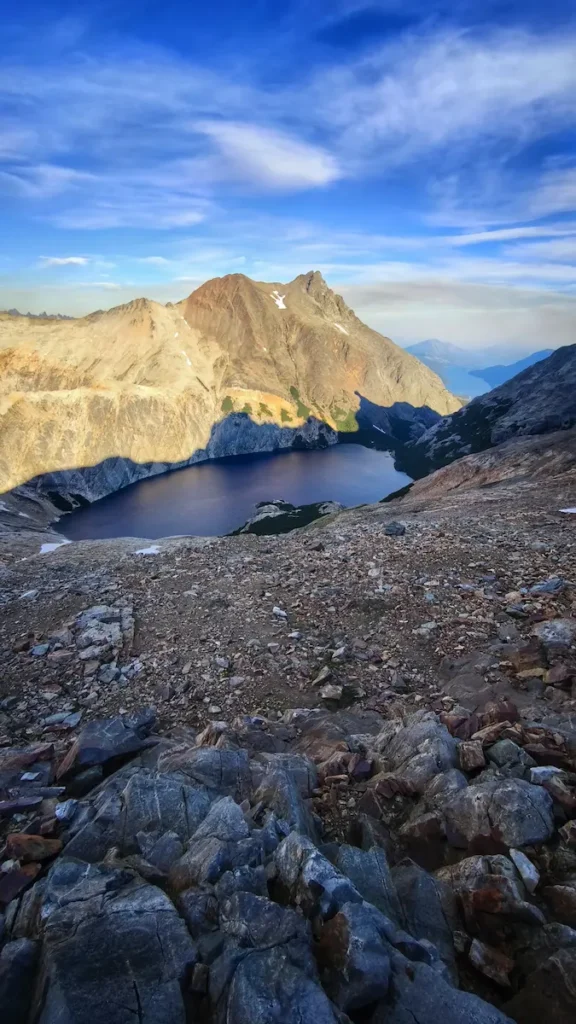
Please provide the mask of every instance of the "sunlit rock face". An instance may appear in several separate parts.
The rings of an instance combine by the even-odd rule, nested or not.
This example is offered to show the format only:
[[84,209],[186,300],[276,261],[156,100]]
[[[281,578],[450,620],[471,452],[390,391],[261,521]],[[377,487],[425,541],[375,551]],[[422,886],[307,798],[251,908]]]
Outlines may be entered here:
[[67,474],[51,478],[53,484],[67,488],[69,472],[74,470],[75,492],[92,499],[142,477],[207,458],[301,446],[316,447],[336,442],[338,432],[355,431],[361,400],[365,409],[387,409],[399,402],[414,408],[414,421],[429,426],[429,409],[441,415],[455,411],[460,404],[426,366],[362,323],[316,272],[302,275],[289,284],[255,282],[239,274],[209,281],[180,304],[164,306],[144,298],[76,320],[35,320],[0,313],[0,493],[45,474]]

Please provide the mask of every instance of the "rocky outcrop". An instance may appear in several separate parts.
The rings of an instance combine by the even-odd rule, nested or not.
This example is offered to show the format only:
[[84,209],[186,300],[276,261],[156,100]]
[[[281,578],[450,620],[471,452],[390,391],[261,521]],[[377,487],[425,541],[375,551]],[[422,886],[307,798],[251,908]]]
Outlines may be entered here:
[[535,436],[516,437],[484,451],[458,458],[448,465],[415,482],[409,489],[410,502],[426,501],[436,498],[441,498],[455,491],[463,492],[473,489],[494,487],[498,485],[507,486],[538,485],[538,481],[549,481],[554,477],[568,481],[567,473],[573,474],[576,469],[576,426],[566,430]]
[[35,479],[37,486],[92,500],[141,478],[204,459],[305,445],[316,447],[336,441],[338,433],[358,430],[357,414],[362,407],[362,425],[386,419],[386,431],[401,438],[412,436],[438,416],[455,410],[460,405],[426,366],[362,323],[317,273],[309,273],[286,285],[255,282],[239,274],[209,281],[180,304],[164,306],[144,299],[76,320],[32,321],[24,317],[0,317],[1,415],[0,492]]
[[302,506],[295,506],[280,499],[269,502],[257,503],[255,515],[248,520],[244,525],[233,533],[238,534],[244,534],[249,533],[262,535],[283,533],[305,526],[319,518],[336,513],[343,510],[344,506],[334,501],[329,501],[314,503]]
[[401,456],[402,467],[413,476],[421,477],[462,457],[480,452],[519,437],[538,435],[569,429],[576,425],[576,345],[560,348],[546,359],[532,366],[487,394],[475,399],[462,409],[434,424],[416,440],[407,444]]
[[[464,720],[483,737],[488,758],[503,739],[488,739],[495,711],[445,719],[425,710],[398,717],[297,709],[274,721],[248,716],[163,736],[156,732],[153,712],[146,710],[88,724],[67,751],[62,743],[3,749],[0,758],[0,788],[12,798],[0,804],[7,831],[0,881],[0,990],[11,1022],[125,1024],[128,1014],[142,1021],[259,1024],[343,1024],[351,1020],[437,1024],[533,1024],[551,1001],[558,1024],[571,1024],[576,1008],[572,972],[576,938],[557,893],[573,890],[576,867],[572,821],[555,832],[567,809],[541,783],[472,768],[465,774],[456,769]],[[436,818],[436,832],[424,829],[419,838],[434,845],[437,870],[421,866],[405,823]],[[343,787],[357,808],[346,837],[323,839]],[[515,736],[530,747],[531,726]],[[499,852],[478,851],[478,843],[492,843]],[[98,768],[101,774],[86,782],[86,772]]]

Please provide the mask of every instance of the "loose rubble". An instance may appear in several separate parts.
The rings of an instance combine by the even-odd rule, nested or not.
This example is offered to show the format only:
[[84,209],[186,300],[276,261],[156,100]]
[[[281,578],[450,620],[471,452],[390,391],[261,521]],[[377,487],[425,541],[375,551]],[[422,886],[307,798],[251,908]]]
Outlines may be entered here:
[[494,494],[431,509],[376,507],[333,515],[308,530],[279,537],[164,540],[155,558],[133,557],[143,541],[67,544],[46,558],[33,549],[3,547],[0,574],[0,1006],[11,1006],[9,1024],[144,1020],[265,1024],[310,1021],[362,1024],[495,1024],[499,1022],[572,1024],[576,1016],[576,545],[571,518],[546,511],[567,501],[554,493],[514,504]]

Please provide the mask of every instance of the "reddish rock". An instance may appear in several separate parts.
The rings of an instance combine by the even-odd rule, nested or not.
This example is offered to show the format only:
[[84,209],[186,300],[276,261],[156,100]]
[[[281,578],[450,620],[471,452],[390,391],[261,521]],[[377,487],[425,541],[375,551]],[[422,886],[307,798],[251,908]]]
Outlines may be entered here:
[[520,713],[515,703],[509,699],[505,698],[486,703],[479,717],[480,727],[483,728],[488,725],[500,722],[516,722],[520,720]]
[[506,720],[501,722],[492,723],[484,727],[474,734],[472,739],[483,746],[489,746],[495,743],[511,726],[511,722]]
[[34,835],[20,832],[8,834],[6,848],[10,856],[24,863],[49,859],[59,853],[63,845],[60,840],[48,838],[40,835]]
[[544,896],[551,907],[554,915],[560,922],[574,928],[576,925],[576,881],[568,881],[561,885],[549,886],[544,889]]
[[8,872],[0,874],[0,905],[9,903],[34,881],[41,869],[41,865],[36,863],[30,863]]

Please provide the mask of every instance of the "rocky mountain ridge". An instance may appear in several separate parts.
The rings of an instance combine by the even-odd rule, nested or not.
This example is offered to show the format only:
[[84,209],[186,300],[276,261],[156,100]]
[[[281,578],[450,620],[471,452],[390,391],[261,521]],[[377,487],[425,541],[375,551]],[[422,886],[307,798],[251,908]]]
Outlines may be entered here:
[[568,429],[576,425],[576,345],[561,347],[547,358],[529,367],[510,380],[486,394],[476,398],[459,411],[438,421],[416,439],[408,443],[403,450],[400,459],[401,467],[413,476],[422,477],[463,457],[484,451],[516,437],[545,434]]
[[0,487],[4,491],[39,477],[38,486],[93,499],[137,478],[211,457],[301,445],[336,443],[339,431],[356,430],[356,413],[363,399],[382,410],[404,402],[411,410],[413,436],[435,415],[453,411],[460,405],[429,369],[384,337],[364,325],[317,273],[310,272],[285,285],[255,282],[239,274],[209,281],[181,303],[166,306],[144,299],[73,321],[36,322],[25,318],[0,319],[0,357],[2,361]]

